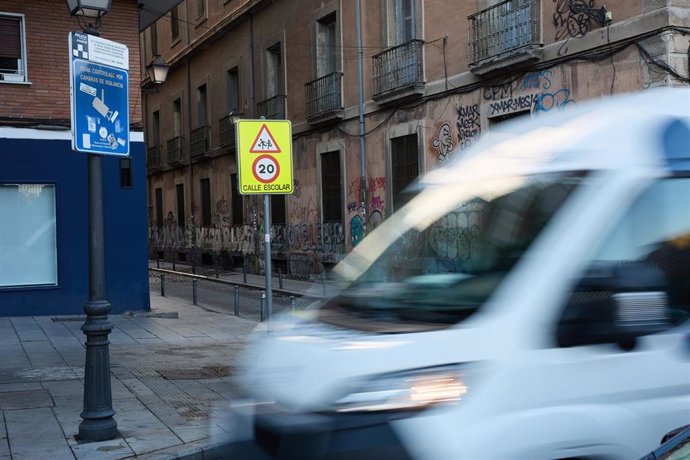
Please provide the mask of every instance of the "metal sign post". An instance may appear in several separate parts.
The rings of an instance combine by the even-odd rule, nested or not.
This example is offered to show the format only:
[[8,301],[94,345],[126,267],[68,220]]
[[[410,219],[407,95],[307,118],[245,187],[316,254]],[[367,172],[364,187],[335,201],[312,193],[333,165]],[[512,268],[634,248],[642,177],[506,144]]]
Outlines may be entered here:
[[101,155],[129,156],[129,100],[128,83],[129,53],[126,45],[78,32],[71,32],[69,38],[72,150],[88,153],[88,193],[89,297],[84,307],[87,318],[81,328],[86,337],[83,410],[80,415],[79,436],[82,441],[101,441],[115,438],[118,432],[113,410],[110,373],[109,342],[108,338],[112,325],[108,318],[111,305],[106,299],[105,252],[102,166]]
[[293,190],[292,146],[291,125],[290,120],[249,120],[243,119],[236,122],[238,177],[239,175],[239,193],[246,195],[264,194],[264,227],[266,298],[267,320],[272,316],[272,278],[271,255],[270,214],[270,194],[291,194]]

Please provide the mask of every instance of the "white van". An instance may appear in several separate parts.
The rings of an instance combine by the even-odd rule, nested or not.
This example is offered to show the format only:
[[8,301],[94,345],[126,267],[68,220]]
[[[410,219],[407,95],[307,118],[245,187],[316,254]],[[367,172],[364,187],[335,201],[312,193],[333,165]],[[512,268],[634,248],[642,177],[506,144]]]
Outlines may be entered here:
[[257,330],[249,344],[239,379],[247,398],[232,407],[236,437],[256,444],[267,458],[308,459],[621,459],[636,459],[658,446],[663,434],[690,421],[690,90],[660,89],[584,103],[560,113],[507,123],[499,132],[485,136],[452,165],[431,172],[421,179],[417,194],[362,241],[332,272],[345,287],[300,315],[276,315],[269,330]]

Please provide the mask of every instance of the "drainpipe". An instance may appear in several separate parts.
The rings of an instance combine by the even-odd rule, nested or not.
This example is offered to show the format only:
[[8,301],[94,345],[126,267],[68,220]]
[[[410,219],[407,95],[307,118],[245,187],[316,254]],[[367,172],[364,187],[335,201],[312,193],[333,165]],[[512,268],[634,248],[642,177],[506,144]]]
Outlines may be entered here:
[[[249,57],[250,62],[249,69],[249,86],[250,104],[249,111],[251,120],[256,118],[255,107],[254,64],[254,41],[253,18],[253,14],[250,14],[249,19],[249,52],[250,50]],[[251,221],[254,238],[254,246],[256,261],[256,274],[260,273],[259,259],[260,257],[260,244],[258,222],[258,199],[257,195],[253,195],[251,199],[252,201],[252,206]]]
[[254,45],[253,22],[253,15],[250,15],[249,20],[249,50],[250,52],[249,57],[250,63],[248,71],[249,71],[249,110],[250,118],[253,119],[255,118],[255,99],[254,76]]
[[361,19],[361,0],[356,0],[356,24],[357,38],[358,60],[358,81],[359,103],[359,136],[360,150],[361,172],[361,215],[364,234],[366,234],[367,211],[366,202],[366,160],[365,137],[365,131],[363,89],[363,55],[362,42]]
[[[195,199],[193,177],[193,166],[190,149],[188,147],[188,157],[190,181],[191,222],[192,230],[192,273],[196,273],[195,269],[196,267],[196,226],[194,205]],[[191,73],[189,55],[186,58],[187,84],[187,100],[188,112],[186,133],[188,146],[191,139],[191,123],[192,111],[191,106],[192,102],[191,93]]]
[[[196,231],[195,209],[194,207],[195,199],[193,177],[193,167],[191,153],[188,147],[188,157],[189,165],[191,214],[192,240],[192,274],[196,273]],[[190,57],[189,52],[186,56],[187,86],[187,105],[188,111],[186,132],[187,144],[191,141],[192,102],[191,93],[191,78]],[[190,31],[189,26],[190,24],[189,17],[190,19],[189,2],[185,2],[186,18],[186,46],[190,47]]]

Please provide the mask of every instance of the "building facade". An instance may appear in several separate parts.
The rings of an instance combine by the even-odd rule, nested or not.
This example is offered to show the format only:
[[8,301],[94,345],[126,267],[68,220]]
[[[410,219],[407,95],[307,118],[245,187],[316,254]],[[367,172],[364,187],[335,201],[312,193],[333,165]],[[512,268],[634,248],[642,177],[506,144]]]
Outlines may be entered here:
[[[76,19],[71,18],[65,1],[47,0],[3,0],[0,4],[0,149],[3,165],[0,169],[0,316],[67,314],[81,314],[89,295],[87,154],[74,152],[71,147],[70,116],[70,91],[68,33],[82,30]],[[111,11],[104,17],[100,29],[101,37],[127,44],[129,49],[131,90],[129,95],[130,117],[130,158],[103,157],[103,184],[107,300],[112,304],[112,312],[149,309],[149,299],[146,248],[146,179],[140,95],[139,8],[136,0],[113,0]]]
[[[167,82],[155,90],[147,91],[148,81],[143,79],[148,172],[149,256],[198,265],[245,267],[261,272],[263,223],[261,197],[240,195],[233,120],[240,118],[287,118],[293,123],[294,194],[271,197],[272,266],[291,276],[308,278],[322,273],[348,253],[365,235],[405,202],[404,189],[420,175],[458,157],[480,134],[499,129],[502,120],[557,110],[581,101],[660,86],[688,85],[688,38],[690,5],[678,0],[611,0],[604,5],[596,0],[480,0],[472,2],[405,0],[304,0],[185,0],[141,35],[144,64],[159,54],[172,66]],[[448,224],[453,235],[468,235],[471,214]],[[454,240],[459,257],[471,244],[471,236]]]

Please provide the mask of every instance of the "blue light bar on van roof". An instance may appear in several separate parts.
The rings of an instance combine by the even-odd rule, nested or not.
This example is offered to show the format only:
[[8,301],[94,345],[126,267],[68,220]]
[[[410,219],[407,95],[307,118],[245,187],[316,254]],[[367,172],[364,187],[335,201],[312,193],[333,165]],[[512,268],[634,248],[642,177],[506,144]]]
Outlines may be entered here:
[[690,129],[685,121],[677,119],[669,123],[669,124],[664,130],[662,136],[663,150],[665,158],[671,170],[679,172],[684,171],[690,172]]

